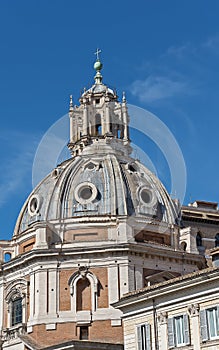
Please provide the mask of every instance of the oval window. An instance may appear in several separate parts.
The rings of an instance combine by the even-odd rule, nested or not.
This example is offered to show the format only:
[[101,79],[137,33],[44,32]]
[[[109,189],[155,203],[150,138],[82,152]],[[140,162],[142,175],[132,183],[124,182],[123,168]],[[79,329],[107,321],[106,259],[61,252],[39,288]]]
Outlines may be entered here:
[[80,197],[85,200],[87,200],[91,198],[93,191],[92,193],[92,188],[89,186],[85,186],[81,188],[79,192],[79,197]]
[[152,207],[153,206],[157,203],[157,198],[154,192],[149,188],[145,186],[144,187],[139,189],[139,196],[140,202],[144,205]]
[[38,195],[33,195],[30,199],[28,203],[28,211],[31,216],[36,215],[38,214],[40,205],[40,199]]
[[76,186],[75,191],[75,197],[76,201],[82,204],[86,204],[91,202],[95,200],[97,196],[98,192],[98,191],[95,185],[89,182],[85,182]]
[[91,162],[87,164],[85,168],[86,169],[91,170],[95,169],[96,165],[93,163]]
[[141,198],[143,202],[147,204],[151,202],[152,198],[152,195],[150,191],[146,189],[143,189],[141,192]]

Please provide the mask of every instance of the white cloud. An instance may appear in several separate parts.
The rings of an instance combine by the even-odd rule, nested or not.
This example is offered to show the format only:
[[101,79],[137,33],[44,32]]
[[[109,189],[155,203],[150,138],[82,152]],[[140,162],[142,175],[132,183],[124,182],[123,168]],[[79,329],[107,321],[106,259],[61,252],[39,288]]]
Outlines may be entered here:
[[2,207],[11,195],[16,192],[19,188],[23,188],[24,185],[25,187],[25,182],[27,174],[31,168],[33,156],[33,154],[29,153],[23,153],[12,159],[11,158],[5,166],[2,166],[2,170],[4,170],[4,173],[2,177],[1,175],[0,182],[0,191],[1,195],[0,200],[0,207]]
[[213,50],[218,50],[219,48],[219,35],[215,35],[215,36],[210,37],[204,42],[202,46],[205,48]]
[[193,47],[188,43],[187,44],[179,46],[171,46],[169,47],[164,55],[165,56],[169,55],[174,56],[180,59],[187,54],[187,53],[192,51],[193,53],[195,50],[195,48],[191,48]]
[[151,75],[144,80],[137,80],[132,83],[131,87],[131,91],[133,95],[138,97],[140,101],[148,103],[153,102],[158,100],[170,98],[180,94],[185,94],[188,90],[188,85],[186,82],[179,79],[175,79],[163,76],[155,76]]
[[[1,164],[0,183],[0,207],[1,207],[12,198],[13,194],[23,192],[29,180],[31,180],[31,172],[33,160],[34,155],[36,146],[36,135],[30,135],[30,133],[27,134],[17,131],[10,130],[10,132],[5,131],[0,133],[0,144],[4,148],[5,152],[5,156],[1,159],[2,165]],[[16,135],[16,149],[11,150],[10,144],[11,137],[14,136]]]
[[[134,96],[138,96],[141,101],[146,102],[152,102],[157,100],[161,100],[173,97],[183,93],[183,94],[190,95],[198,92],[199,94],[203,84],[211,78],[215,80],[215,69],[212,69],[211,61],[215,66],[215,61],[218,57],[219,49],[219,34],[215,34],[199,43],[186,42],[181,45],[174,45],[170,46],[159,56],[152,61],[144,61],[139,65],[137,69],[145,79],[140,79],[133,82],[130,89]],[[212,70],[214,74],[212,77]]]

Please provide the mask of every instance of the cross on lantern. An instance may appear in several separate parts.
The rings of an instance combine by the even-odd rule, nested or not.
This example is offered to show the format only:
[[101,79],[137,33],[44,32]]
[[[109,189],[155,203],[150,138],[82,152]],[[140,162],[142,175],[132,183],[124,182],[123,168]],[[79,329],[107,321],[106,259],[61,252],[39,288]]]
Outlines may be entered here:
[[99,55],[101,52],[101,50],[97,48],[96,52],[94,54],[96,55],[97,59],[98,61],[99,59]]

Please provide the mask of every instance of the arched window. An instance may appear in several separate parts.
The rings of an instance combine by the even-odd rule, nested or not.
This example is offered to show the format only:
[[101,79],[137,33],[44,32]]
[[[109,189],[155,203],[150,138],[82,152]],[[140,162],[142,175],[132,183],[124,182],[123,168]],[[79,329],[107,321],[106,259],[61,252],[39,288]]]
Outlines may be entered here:
[[95,117],[95,121],[96,135],[102,135],[102,131],[101,118],[100,114],[97,114]]
[[8,313],[7,318],[7,327],[12,327],[26,322],[26,311],[25,313],[26,305],[27,285],[27,281],[24,279],[19,279],[19,277],[17,280],[8,283],[5,289],[6,294],[5,295],[5,300],[7,304],[7,309]]
[[73,274],[70,278],[68,283],[70,287],[70,293],[72,297],[71,300],[71,308],[73,312],[88,311],[96,311],[97,306],[98,280],[96,276],[91,272],[89,271],[87,267],[81,266],[78,271]]
[[14,326],[17,324],[22,323],[22,299],[23,298],[19,297],[13,300],[12,299],[11,306],[11,325]]
[[219,233],[217,233],[215,237],[215,247],[219,247]]
[[11,253],[5,253],[4,256],[4,262],[7,262],[11,260]]
[[181,241],[181,249],[184,251],[186,251],[187,247],[187,243],[183,241],[182,243]]
[[201,247],[202,245],[202,237],[200,233],[198,232],[196,236],[196,243],[197,247]]
[[77,298],[76,303],[76,311],[89,310],[93,309],[92,308],[91,303],[91,288],[89,280],[87,278],[83,278],[78,280],[76,290],[76,294]]

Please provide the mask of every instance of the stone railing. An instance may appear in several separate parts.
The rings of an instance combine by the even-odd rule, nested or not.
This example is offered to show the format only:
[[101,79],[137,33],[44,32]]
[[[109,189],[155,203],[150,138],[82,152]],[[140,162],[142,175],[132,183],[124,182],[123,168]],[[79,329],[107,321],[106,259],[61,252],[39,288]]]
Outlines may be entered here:
[[21,324],[14,326],[10,328],[3,329],[2,334],[2,341],[6,342],[12,340],[13,340],[26,333],[26,325],[24,324]]

